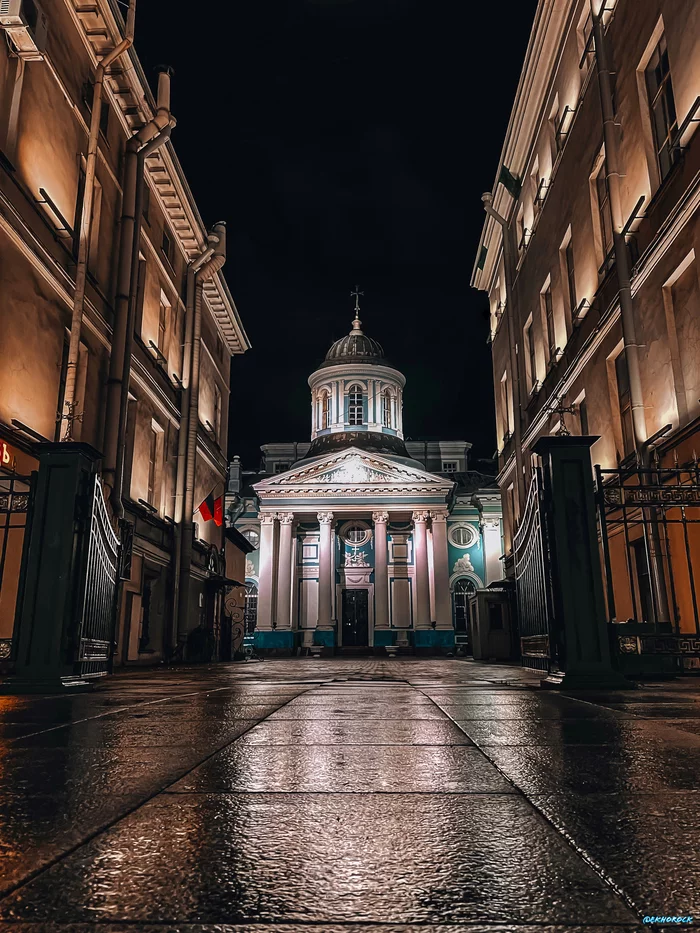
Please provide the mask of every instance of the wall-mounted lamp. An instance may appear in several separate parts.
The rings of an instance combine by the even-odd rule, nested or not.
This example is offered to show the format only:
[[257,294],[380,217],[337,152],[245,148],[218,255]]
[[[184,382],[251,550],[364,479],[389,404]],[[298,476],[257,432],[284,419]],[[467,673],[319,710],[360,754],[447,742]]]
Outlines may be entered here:
[[42,199],[35,199],[38,204],[46,204],[56,219],[60,222],[61,226],[56,227],[57,234],[63,238],[72,239],[74,235],[73,230],[55,203],[44,188],[38,188]]

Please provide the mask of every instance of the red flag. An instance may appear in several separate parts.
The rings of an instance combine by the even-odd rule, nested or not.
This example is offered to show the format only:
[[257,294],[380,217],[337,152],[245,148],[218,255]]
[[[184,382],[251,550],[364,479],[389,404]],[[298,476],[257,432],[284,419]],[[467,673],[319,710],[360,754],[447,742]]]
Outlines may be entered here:
[[212,489],[212,491],[199,506],[197,510],[200,514],[204,521],[208,521],[215,517],[215,502]]
[[213,519],[216,525],[219,527],[223,524],[223,497],[219,496],[214,502],[214,506]]

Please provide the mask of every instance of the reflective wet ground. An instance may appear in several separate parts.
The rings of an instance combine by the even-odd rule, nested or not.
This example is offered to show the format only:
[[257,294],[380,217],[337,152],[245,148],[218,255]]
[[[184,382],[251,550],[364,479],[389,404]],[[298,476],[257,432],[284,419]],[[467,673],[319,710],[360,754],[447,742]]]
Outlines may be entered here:
[[700,916],[700,680],[689,678],[618,693],[573,696],[539,690],[537,678],[519,668],[455,660],[314,660],[310,659],[135,672],[116,676],[94,693],[68,697],[0,697],[0,930],[123,933],[140,930],[204,933],[404,933],[443,933],[648,930],[642,919],[650,915]]

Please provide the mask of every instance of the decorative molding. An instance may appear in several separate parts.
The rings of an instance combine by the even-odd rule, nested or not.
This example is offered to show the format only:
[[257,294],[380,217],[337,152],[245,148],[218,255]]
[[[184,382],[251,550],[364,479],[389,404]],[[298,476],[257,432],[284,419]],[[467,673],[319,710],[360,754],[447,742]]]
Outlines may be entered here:
[[263,525],[273,525],[277,518],[277,513],[271,512],[273,513],[259,513],[258,518],[262,526]]
[[372,513],[372,520],[375,524],[380,523],[386,524],[389,520],[389,513],[386,511],[378,511]]
[[447,512],[441,511],[431,511],[430,516],[433,523],[446,523],[447,519]]
[[428,521],[430,517],[431,513],[428,511],[421,510],[419,511],[414,511],[412,514],[412,518],[414,523],[424,523]]
[[327,511],[317,512],[317,519],[321,525],[329,525],[333,524],[334,516],[333,512]]
[[282,525],[291,525],[293,522],[295,517],[293,512],[281,512],[277,514],[278,519]]

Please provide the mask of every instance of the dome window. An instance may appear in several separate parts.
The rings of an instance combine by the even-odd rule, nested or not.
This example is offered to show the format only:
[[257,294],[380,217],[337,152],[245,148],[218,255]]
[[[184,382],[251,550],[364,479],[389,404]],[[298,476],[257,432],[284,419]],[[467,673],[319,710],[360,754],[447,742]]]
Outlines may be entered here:
[[361,386],[357,385],[352,385],[348,391],[348,423],[351,425],[362,425],[364,421],[363,402],[364,398]]
[[321,393],[321,417],[320,424],[321,430],[328,429],[330,425],[330,423],[329,393],[325,391]]
[[383,394],[383,425],[389,428],[393,428],[392,417],[392,398],[389,390],[385,390]]

